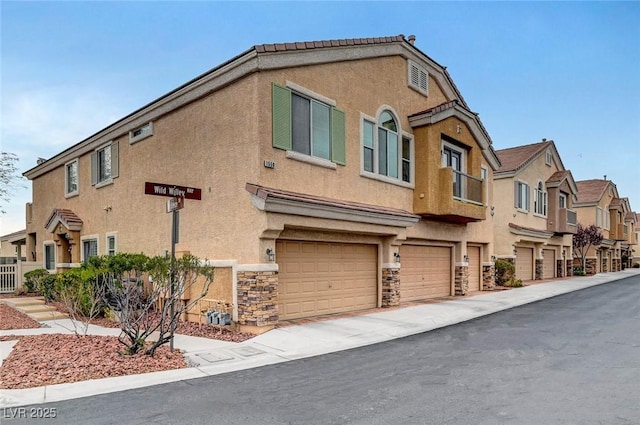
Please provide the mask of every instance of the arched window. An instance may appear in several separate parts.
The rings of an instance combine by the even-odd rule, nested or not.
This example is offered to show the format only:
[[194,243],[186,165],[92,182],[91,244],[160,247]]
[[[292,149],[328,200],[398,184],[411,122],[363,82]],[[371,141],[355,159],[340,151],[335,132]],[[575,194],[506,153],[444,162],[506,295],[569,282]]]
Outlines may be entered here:
[[384,109],[379,115],[376,123],[368,120],[363,120],[363,167],[364,171],[408,182],[411,182],[411,146],[412,140],[408,137],[401,137],[398,122],[394,114],[389,110]]

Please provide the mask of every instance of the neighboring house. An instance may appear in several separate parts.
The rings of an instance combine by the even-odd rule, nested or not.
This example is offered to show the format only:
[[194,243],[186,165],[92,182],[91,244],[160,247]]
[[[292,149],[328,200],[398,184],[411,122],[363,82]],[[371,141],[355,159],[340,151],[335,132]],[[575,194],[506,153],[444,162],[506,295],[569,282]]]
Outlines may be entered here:
[[[597,179],[585,180],[576,182],[578,189],[578,198],[574,206],[577,213],[578,221],[585,227],[593,224],[597,226],[604,239],[601,245],[590,249],[586,258],[586,273],[591,274],[621,270],[621,258],[624,244],[628,250],[629,229],[625,224],[625,218],[630,209],[628,199],[619,197],[616,185],[605,177],[605,179]],[[574,265],[578,267],[579,262],[576,258]]]
[[[157,256],[170,250],[171,215],[165,212],[165,198],[147,193],[165,193],[165,184],[198,189],[187,195],[181,214],[178,251],[194,253],[217,267],[215,285],[208,297],[234,304],[234,321],[254,332],[283,320],[395,305],[405,301],[464,294],[493,286],[493,219],[487,206],[492,204],[493,171],[500,165],[479,116],[471,111],[444,67],[413,46],[414,38],[392,37],[258,45],[196,78],[24,173],[33,184],[33,203],[27,206],[27,248],[50,271],[75,267],[92,255],[135,251]],[[195,311],[190,320],[199,320]]]
[[572,236],[576,231],[576,213],[571,209],[576,196],[577,188],[570,171],[565,169],[554,143],[543,138],[542,142],[500,150],[496,151],[502,165],[494,174],[495,212],[494,228],[495,242],[495,250],[497,257],[515,263],[516,278],[526,281],[552,278],[572,275]]
[[629,211],[626,213],[624,218],[623,233],[626,237],[626,240],[621,242],[621,250],[622,268],[631,267],[633,263],[634,254],[638,247],[638,237],[636,229],[638,224],[638,218],[636,213],[632,211],[627,197],[625,198]]
[[633,225],[633,230],[630,243],[631,253],[630,265],[631,267],[636,263],[640,263],[640,213],[632,212],[631,214],[632,218],[631,221],[631,225]]
[[26,237],[26,230],[22,230],[1,236],[0,237],[0,264],[11,264],[16,263],[19,257],[23,261],[27,261],[26,255],[23,246],[25,245]]

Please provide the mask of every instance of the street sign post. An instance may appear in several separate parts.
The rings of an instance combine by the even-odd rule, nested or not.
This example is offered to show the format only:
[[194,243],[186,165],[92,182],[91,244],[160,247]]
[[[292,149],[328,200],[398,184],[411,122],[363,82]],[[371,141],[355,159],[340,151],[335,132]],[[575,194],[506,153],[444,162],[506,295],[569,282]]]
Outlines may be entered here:
[[[201,189],[183,186],[160,183],[145,182],[145,194],[170,197],[166,205],[166,212],[172,214],[171,243],[171,261],[170,280],[171,288],[170,295],[171,299],[170,312],[171,318],[174,318],[175,276],[175,246],[179,241],[179,210],[184,209],[184,199],[201,200]],[[170,350],[173,351],[174,345],[174,330],[172,326],[170,333]]]

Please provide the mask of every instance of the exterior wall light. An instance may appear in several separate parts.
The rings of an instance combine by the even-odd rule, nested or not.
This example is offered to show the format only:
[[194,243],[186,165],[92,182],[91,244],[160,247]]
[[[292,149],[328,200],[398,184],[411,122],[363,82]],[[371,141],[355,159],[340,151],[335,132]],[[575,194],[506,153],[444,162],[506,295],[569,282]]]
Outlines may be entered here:
[[491,261],[494,262],[497,260],[497,257],[494,255],[491,256]]
[[268,261],[272,262],[275,261],[275,253],[272,248],[268,248],[266,249],[266,253],[268,260]]
[[513,253],[514,256],[517,255],[517,250],[514,246]]
[[464,255],[464,262],[469,262],[469,257],[468,255]]
[[562,256],[564,260],[566,257],[566,251],[564,248],[562,251]]
[[394,254],[393,254],[395,262],[399,263],[400,261],[400,256],[399,252],[394,252]]

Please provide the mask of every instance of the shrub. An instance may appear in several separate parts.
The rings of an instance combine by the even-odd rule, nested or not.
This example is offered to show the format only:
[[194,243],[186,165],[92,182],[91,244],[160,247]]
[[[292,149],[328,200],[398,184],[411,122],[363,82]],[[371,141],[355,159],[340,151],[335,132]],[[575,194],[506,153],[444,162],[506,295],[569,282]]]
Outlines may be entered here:
[[70,311],[73,316],[78,315],[88,318],[92,318],[101,313],[104,307],[101,294],[99,292],[96,273],[94,269],[90,268],[82,268],[80,269],[70,269],[58,274],[55,281],[55,287],[56,297],[64,303]]
[[640,268],[640,263],[637,263],[637,262],[633,264],[633,268]]
[[508,287],[523,287],[524,285],[521,279],[511,279],[503,284],[503,286]]
[[578,276],[585,276],[586,274],[585,270],[584,270],[581,268],[575,268],[573,271],[573,275]]
[[501,286],[505,286],[505,283],[513,280],[515,276],[515,265],[507,260],[501,259],[497,259],[495,262],[495,280],[496,284]]
[[32,288],[43,295],[46,301],[53,301],[55,298],[55,291],[54,287],[56,278],[56,274],[50,274],[46,269],[37,269],[32,271],[25,273],[25,285],[30,292]]
[[49,275],[48,271],[44,269],[35,269],[24,274],[24,285],[28,293],[29,292],[34,292],[37,290],[38,282],[44,277]]

